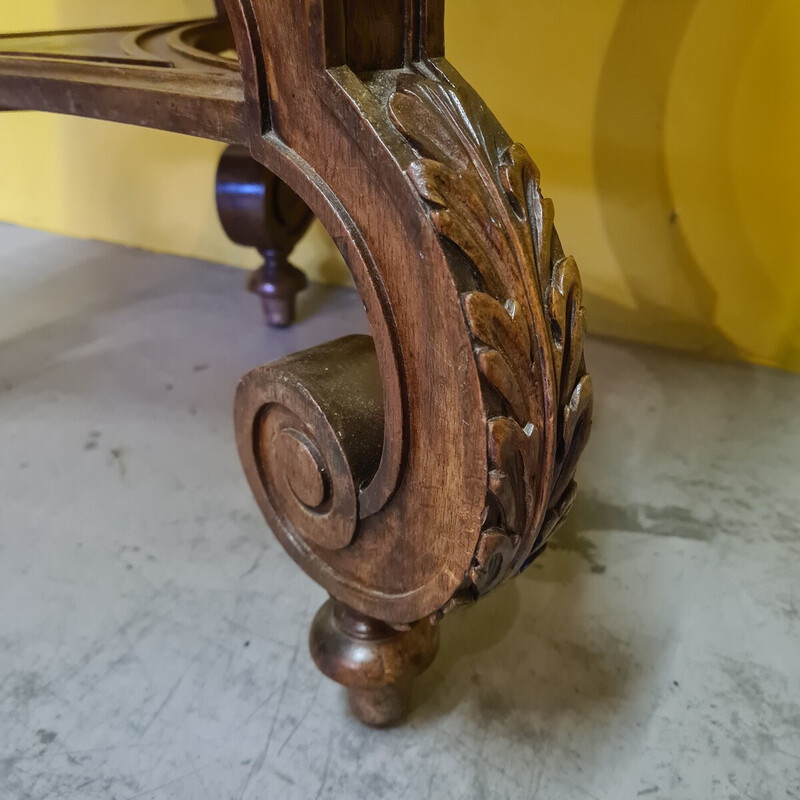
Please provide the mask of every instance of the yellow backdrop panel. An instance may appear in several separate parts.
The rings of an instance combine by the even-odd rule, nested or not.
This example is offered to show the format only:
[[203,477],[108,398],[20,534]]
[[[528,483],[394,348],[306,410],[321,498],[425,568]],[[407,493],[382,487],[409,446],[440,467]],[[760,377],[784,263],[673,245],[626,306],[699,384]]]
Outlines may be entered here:
[[[449,0],[447,28],[449,58],[479,90],[515,138],[524,142],[542,168],[546,192],[555,199],[561,236],[583,269],[591,331],[800,370],[800,58],[800,4],[793,0],[673,0],[655,3],[650,0]],[[228,243],[218,224],[213,203],[213,179],[220,145],[167,134],[95,122],[33,114],[0,115],[0,218],[75,236],[97,238],[245,266],[258,263],[256,254]],[[209,12],[209,0],[141,0],[111,4],[103,0],[41,0],[32,4],[2,3],[0,31],[164,21]],[[294,260],[316,279],[345,283],[348,274],[323,231],[316,226],[294,254]]]

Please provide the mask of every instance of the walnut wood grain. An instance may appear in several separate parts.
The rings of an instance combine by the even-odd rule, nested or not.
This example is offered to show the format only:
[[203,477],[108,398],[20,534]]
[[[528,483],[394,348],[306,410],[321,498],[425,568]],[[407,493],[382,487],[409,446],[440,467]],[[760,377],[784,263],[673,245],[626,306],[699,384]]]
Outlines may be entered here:
[[[584,316],[580,280],[573,258],[565,255],[553,224],[553,204],[542,196],[538,170],[522,146],[513,142],[476,94],[444,59],[443,0],[226,0],[227,20],[189,29],[175,48],[177,27],[144,39],[152,57],[168,60],[171,67],[85,60],[0,56],[0,106],[44,108],[144,124],[244,144],[253,158],[289,187],[327,228],[347,263],[365,307],[372,337],[348,337],[252,370],[238,388],[234,418],[240,456],[255,497],[275,535],[298,564],[335,598],[312,633],[312,651],[324,672],[357,691],[350,704],[359,719],[381,724],[395,720],[404,710],[410,681],[435,648],[429,635],[415,639],[454,607],[469,604],[515,575],[541,552],[573,503],[575,467],[590,430],[593,389],[583,361]],[[226,35],[236,45],[237,69],[218,62]],[[392,678],[373,667],[391,650]],[[325,646],[335,647],[335,664],[320,656]],[[126,90],[126,105],[103,90]],[[357,647],[351,644],[359,625],[366,631]],[[413,641],[414,658],[399,657]]]
[[[171,25],[0,36],[0,108],[37,110],[84,116],[174,131],[232,143],[247,141],[246,109],[243,83],[237,61],[219,56],[234,44],[229,25],[216,21],[202,20]],[[195,44],[215,45],[215,49],[197,50]],[[202,30],[204,37],[198,42],[193,35]],[[216,25],[216,36],[208,29]]]

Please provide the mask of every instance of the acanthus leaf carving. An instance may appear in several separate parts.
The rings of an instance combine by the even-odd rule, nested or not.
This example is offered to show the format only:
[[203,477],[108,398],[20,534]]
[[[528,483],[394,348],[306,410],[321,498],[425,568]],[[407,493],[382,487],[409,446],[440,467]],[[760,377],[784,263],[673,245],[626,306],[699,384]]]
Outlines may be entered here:
[[[523,146],[512,142],[476,94],[466,85],[453,85],[443,77],[432,78],[418,73],[403,73],[388,104],[390,119],[418,153],[407,173],[420,197],[428,204],[430,218],[439,235],[456,246],[473,268],[474,286],[461,295],[464,318],[472,338],[477,367],[493,397],[487,400],[487,501],[482,531],[464,593],[476,598],[515,573],[540,553],[571,507],[575,488],[573,474],[589,433],[592,405],[592,385],[583,360],[585,324],[580,277],[573,257],[564,255],[554,224],[554,205],[541,194],[539,170]],[[499,401],[503,414],[493,413]]]

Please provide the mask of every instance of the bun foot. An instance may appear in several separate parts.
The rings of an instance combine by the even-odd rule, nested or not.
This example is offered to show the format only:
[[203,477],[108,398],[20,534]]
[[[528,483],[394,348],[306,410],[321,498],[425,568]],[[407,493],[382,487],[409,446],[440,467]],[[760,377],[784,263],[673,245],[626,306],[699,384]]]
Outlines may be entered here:
[[292,324],[295,318],[296,296],[307,284],[307,280],[303,272],[290,264],[282,252],[264,252],[265,264],[252,273],[248,281],[248,289],[260,296],[266,323],[271,327],[286,327]]
[[322,673],[347,688],[351,713],[361,722],[374,727],[386,727],[399,723],[409,712],[413,681],[433,662],[439,643],[438,629],[427,620],[423,620],[404,630],[397,630],[385,623],[362,614],[335,600],[330,600],[321,607],[312,624],[309,641],[312,658]]

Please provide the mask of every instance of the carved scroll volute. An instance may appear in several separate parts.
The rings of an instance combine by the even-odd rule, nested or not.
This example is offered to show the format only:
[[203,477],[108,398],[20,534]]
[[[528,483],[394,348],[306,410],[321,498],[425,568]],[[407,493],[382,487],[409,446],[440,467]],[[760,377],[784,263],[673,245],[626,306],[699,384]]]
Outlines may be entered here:
[[410,15],[424,20],[408,40],[405,68],[361,77],[346,64],[330,63],[332,49],[326,46],[326,12],[343,4],[316,0],[254,0],[250,8],[263,40],[307,49],[311,57],[283,60],[264,54],[271,129],[251,142],[252,153],[298,192],[332,234],[350,267],[367,311],[377,356],[370,368],[382,388],[382,422],[373,411],[361,420],[370,441],[382,444],[357,466],[342,443],[358,430],[346,420],[357,417],[365,396],[343,358],[337,365],[337,379],[351,387],[341,395],[346,409],[333,421],[325,379],[310,387],[289,358],[247,376],[236,404],[240,453],[257,498],[276,535],[299,564],[334,596],[364,613],[394,623],[407,623],[474,599],[516,572],[542,548],[571,503],[574,466],[589,429],[592,387],[582,359],[583,316],[580,283],[574,261],[564,256],[552,224],[552,205],[540,196],[538,171],[522,147],[513,144],[475,94],[443,60],[416,60],[438,41],[439,0],[406,0]]
[[374,344],[369,336],[349,336],[293,355],[251,371],[239,385],[236,402],[238,445],[258,502],[287,532],[295,546],[311,557],[311,547],[326,553],[348,547],[355,537],[359,523],[358,492],[373,477],[380,459],[383,430],[383,406]]

